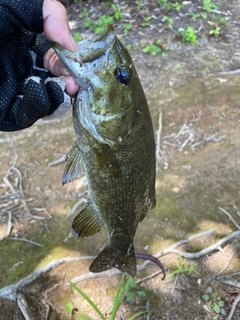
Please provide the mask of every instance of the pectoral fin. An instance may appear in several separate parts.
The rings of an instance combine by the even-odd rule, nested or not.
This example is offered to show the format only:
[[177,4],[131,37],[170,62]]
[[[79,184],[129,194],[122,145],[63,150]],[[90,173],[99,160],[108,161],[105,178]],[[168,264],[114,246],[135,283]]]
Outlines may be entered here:
[[72,231],[75,237],[86,237],[91,236],[99,232],[102,226],[102,223],[94,212],[92,207],[90,203],[88,203],[86,207],[74,218],[72,225]]
[[83,173],[83,166],[82,157],[81,153],[77,144],[77,142],[75,142],[72,147],[68,154],[67,153],[66,159],[67,163],[65,167],[62,179],[62,185],[64,185],[80,177]]

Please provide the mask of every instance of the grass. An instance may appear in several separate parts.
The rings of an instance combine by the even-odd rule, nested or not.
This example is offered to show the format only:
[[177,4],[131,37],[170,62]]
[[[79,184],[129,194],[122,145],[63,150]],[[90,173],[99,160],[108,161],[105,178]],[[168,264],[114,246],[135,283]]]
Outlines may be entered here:
[[[136,293],[139,296],[143,296],[143,291],[136,291],[136,284],[132,277],[128,277],[126,281],[125,280],[125,276],[123,273],[118,287],[118,288],[113,304],[112,309],[109,315],[111,315],[110,316],[109,320],[113,320],[117,319],[117,312],[124,298],[127,297],[127,301],[131,301]],[[71,287],[79,293],[90,305],[100,318],[100,319],[104,320],[108,320],[106,317],[96,305],[90,298],[88,295],[87,295],[79,288],[76,285],[69,281]],[[78,318],[85,320],[92,320],[89,317],[77,311],[76,310],[71,303],[67,303],[66,308],[67,312],[72,316],[75,314]],[[131,315],[128,319],[128,320],[132,320],[136,318],[141,315],[143,315],[147,313],[147,311],[142,311]],[[133,291],[133,295],[132,297],[132,293]]]
[[179,254],[178,263],[178,268],[174,270],[174,271],[167,275],[166,279],[171,277],[177,274],[183,273],[187,273],[190,274],[194,273],[200,276],[200,273],[196,270],[195,269],[196,265],[192,263],[189,265],[185,265],[181,256]]

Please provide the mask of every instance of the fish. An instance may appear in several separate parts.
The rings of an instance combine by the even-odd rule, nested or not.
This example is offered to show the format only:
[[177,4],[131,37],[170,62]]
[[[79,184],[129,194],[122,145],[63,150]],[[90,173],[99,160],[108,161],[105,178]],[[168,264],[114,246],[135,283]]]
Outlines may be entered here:
[[79,52],[73,53],[54,43],[53,47],[57,55],[80,88],[73,104],[73,125],[77,141],[73,145],[66,158],[67,162],[61,183],[65,184],[80,177],[84,172],[88,182],[89,201],[72,222],[72,232],[77,238],[93,236],[105,225],[108,233],[108,242],[104,248],[91,264],[89,270],[93,272],[102,272],[114,267],[133,276],[136,274],[136,258],[134,244],[134,239],[138,225],[156,204],[155,188],[156,170],[155,147],[155,139],[151,116],[145,94],[130,54],[115,34],[113,25],[109,25],[98,35],[78,42]]

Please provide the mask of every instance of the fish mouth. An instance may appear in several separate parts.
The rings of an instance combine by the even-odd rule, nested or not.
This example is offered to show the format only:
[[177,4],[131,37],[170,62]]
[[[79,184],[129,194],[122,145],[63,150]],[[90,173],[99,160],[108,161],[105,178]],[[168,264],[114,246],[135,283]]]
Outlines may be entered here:
[[64,48],[60,45],[56,43],[52,43],[52,46],[58,57],[77,83],[82,87],[83,84],[81,79],[84,73],[85,68],[84,63],[92,62],[98,59],[105,54],[106,51],[113,46],[117,38],[114,32],[114,27],[111,23],[105,27],[105,28],[100,34],[82,41],[78,43],[79,49],[80,50],[76,52],[72,52]]

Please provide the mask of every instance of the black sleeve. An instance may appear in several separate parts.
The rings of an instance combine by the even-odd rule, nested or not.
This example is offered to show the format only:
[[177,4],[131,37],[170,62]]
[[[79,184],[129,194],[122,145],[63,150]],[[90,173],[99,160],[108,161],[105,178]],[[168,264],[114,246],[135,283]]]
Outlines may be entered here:
[[35,33],[39,33],[43,32],[43,23],[42,10],[43,0],[0,0],[0,37],[3,41],[3,39],[7,39],[14,33],[22,28],[31,31]]
[[65,84],[61,79],[53,77],[50,73],[43,69],[38,69],[43,67],[43,63],[42,59],[43,55],[50,47],[50,43],[42,33],[43,29],[42,8],[43,0],[0,0],[0,105],[0,131],[14,131],[23,129],[29,127],[40,118],[53,114],[60,106],[64,111],[71,105],[71,99],[65,89]]

